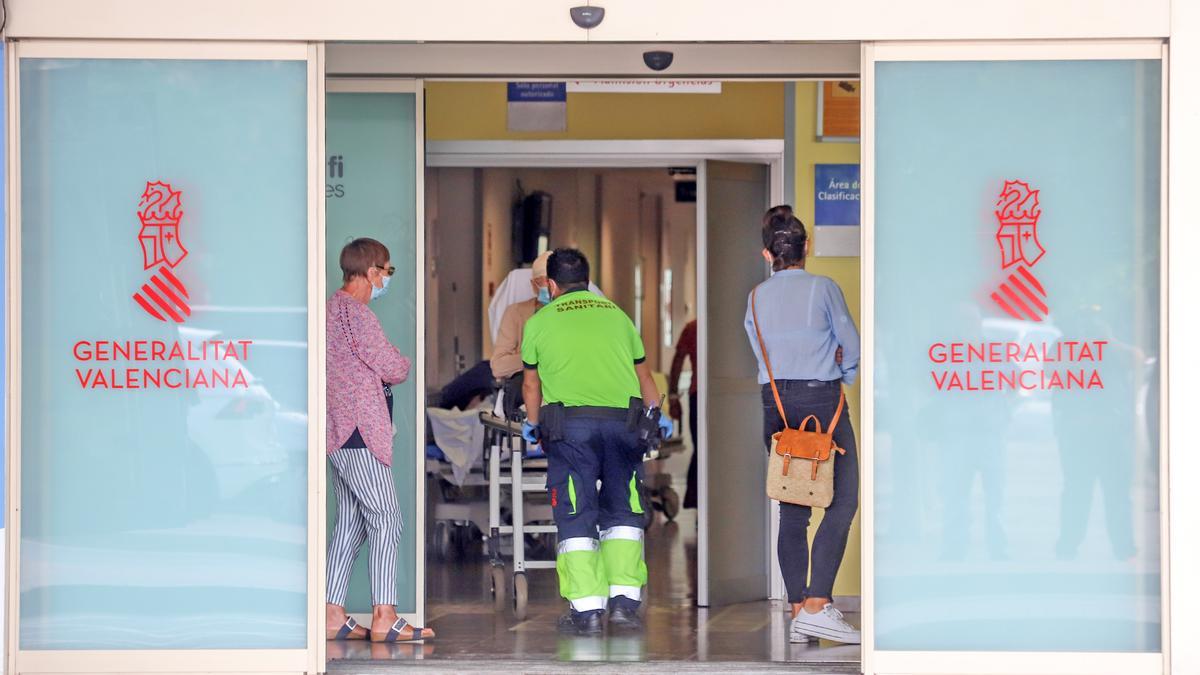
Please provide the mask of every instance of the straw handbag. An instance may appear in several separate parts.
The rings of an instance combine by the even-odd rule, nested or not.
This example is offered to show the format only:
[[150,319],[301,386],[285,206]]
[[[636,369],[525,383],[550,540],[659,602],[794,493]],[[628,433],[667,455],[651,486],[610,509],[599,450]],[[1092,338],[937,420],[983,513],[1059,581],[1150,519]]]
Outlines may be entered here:
[[[773,375],[765,343],[759,328],[755,303],[757,288],[751,295],[752,316],[760,349],[780,416],[784,423],[785,429],[773,434],[769,459],[766,489],[769,498],[794,504],[824,508],[832,503],[834,488],[834,469],[833,452],[846,453],[835,445],[833,435],[845,403],[844,391],[840,393],[838,407],[825,431],[814,414],[807,416],[796,429],[790,427]],[[810,421],[813,429],[809,431]]]

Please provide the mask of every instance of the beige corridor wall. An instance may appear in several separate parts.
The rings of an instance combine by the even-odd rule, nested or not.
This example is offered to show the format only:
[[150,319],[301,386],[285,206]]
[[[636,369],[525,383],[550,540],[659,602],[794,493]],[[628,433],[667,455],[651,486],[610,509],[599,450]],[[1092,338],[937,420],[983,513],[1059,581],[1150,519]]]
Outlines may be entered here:
[[512,269],[512,207],[519,193],[518,188],[526,194],[541,190],[553,195],[552,208],[554,224],[549,246],[577,246],[588,252],[594,251],[597,227],[595,220],[595,174],[575,170],[524,168],[490,168],[482,170],[484,216],[482,222],[485,236],[482,242],[483,275],[481,280],[482,354],[485,358],[492,354],[493,346],[489,324],[489,306],[494,289],[498,288]]
[[[785,84],[780,82],[725,82],[721,95],[569,94],[566,133],[513,133],[506,130],[506,84],[491,82],[431,82],[426,85],[426,133],[428,140],[557,140],[720,139],[785,138]],[[806,224],[813,222],[813,166],[818,163],[857,163],[859,156],[858,143],[818,143],[815,138],[816,84],[795,83],[795,209]],[[815,258],[810,261],[810,271],[832,277],[842,288],[855,319],[861,327],[859,269],[859,257],[847,258]],[[840,596],[858,596],[861,588],[861,558],[859,529],[857,519],[834,593]],[[860,438],[858,386],[848,389],[849,410]]]
[[[552,195],[551,247],[573,247],[581,249],[592,262],[593,281],[632,316],[635,308],[634,271],[637,261],[643,258],[650,280],[645,290],[643,321],[650,321],[658,304],[659,285],[652,280],[658,277],[661,243],[641,239],[646,218],[661,219],[664,228],[682,224],[675,243],[679,250],[674,262],[673,309],[674,332],[677,336],[694,302],[695,235],[695,204],[674,204],[674,183],[665,169],[527,168],[489,168],[476,170],[481,177],[480,252],[483,270],[477,286],[480,303],[480,331],[483,357],[492,354],[493,348],[488,318],[491,296],[512,269],[510,209],[520,187],[527,194],[540,189]],[[645,337],[651,367],[664,369],[674,353],[662,346],[662,335],[646,333]],[[431,232],[429,238],[434,247],[455,245],[443,233]],[[664,205],[661,214],[642,213],[641,208],[649,199]],[[457,195],[443,190],[438,194],[445,203],[453,202]],[[444,207],[436,202],[427,208],[432,210]]]

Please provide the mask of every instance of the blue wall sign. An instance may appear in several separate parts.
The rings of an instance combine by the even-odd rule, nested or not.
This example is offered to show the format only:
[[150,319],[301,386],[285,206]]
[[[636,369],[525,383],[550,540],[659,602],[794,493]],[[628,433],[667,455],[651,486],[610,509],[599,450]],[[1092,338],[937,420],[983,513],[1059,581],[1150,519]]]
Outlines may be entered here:
[[856,164],[816,164],[815,169],[815,226],[860,226],[860,167]]
[[507,102],[566,102],[566,82],[509,82],[507,92]]

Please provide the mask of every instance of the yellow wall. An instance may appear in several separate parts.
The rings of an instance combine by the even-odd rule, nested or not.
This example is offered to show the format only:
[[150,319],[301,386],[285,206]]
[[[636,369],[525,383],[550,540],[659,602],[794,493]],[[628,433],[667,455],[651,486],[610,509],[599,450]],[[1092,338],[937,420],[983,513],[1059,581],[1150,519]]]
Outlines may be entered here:
[[431,82],[426,85],[426,134],[428,140],[516,140],[561,139],[591,140],[602,139],[665,139],[784,138],[784,85],[780,83],[724,83],[721,94],[673,94],[669,95],[592,93],[568,95],[567,131],[562,133],[513,133],[507,131],[506,83],[497,82]]
[[[808,82],[795,83],[795,148],[796,194],[795,212],[806,225],[814,223],[814,164],[835,163],[859,163],[859,143],[824,143],[816,141],[816,108],[817,84]],[[861,309],[860,257],[812,257],[806,265],[810,272],[830,277],[842,288],[848,305],[857,326],[862,327]],[[861,594],[861,538],[858,518],[856,518],[840,573],[835,584],[834,594],[856,596]],[[859,428],[860,412],[860,388],[857,383],[847,389],[847,403],[855,428],[856,439],[861,439],[863,431]],[[819,509],[814,516],[814,525],[819,521]],[[810,539],[816,528],[811,527]]]
[[[426,132],[428,140],[605,139],[784,138],[785,85],[781,83],[724,83],[721,95],[569,94],[567,131],[563,133],[511,133],[506,130],[506,88],[504,83],[427,83],[426,96]],[[795,122],[796,212],[807,225],[813,223],[814,199],[813,195],[814,165],[818,163],[858,163],[860,146],[855,143],[820,143],[815,140],[816,83],[796,83]],[[807,266],[811,272],[832,277],[842,288],[855,321],[861,326],[859,258],[812,258]],[[835,590],[835,595],[860,595],[861,558],[859,527],[856,520]],[[847,389],[850,415],[857,426],[859,415],[859,386]]]

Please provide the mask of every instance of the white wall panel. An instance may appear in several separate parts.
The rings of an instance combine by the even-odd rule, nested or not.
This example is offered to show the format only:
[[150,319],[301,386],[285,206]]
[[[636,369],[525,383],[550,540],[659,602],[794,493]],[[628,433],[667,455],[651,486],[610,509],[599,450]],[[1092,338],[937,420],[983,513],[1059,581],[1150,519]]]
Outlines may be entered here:
[[[159,39],[263,39],[406,41],[588,41],[589,35],[570,21],[569,7],[582,3],[576,0],[526,0],[504,3],[445,0],[439,2],[371,0],[178,0],[166,4],[155,0],[8,0],[10,37],[49,37]],[[1011,0],[1001,3],[950,0],[845,0],[841,2],[780,2],[776,0],[744,0],[733,4],[723,0],[658,0],[601,0],[608,16],[589,38],[594,41],[714,41],[964,39],[1163,37],[1169,33],[1170,0]]]

